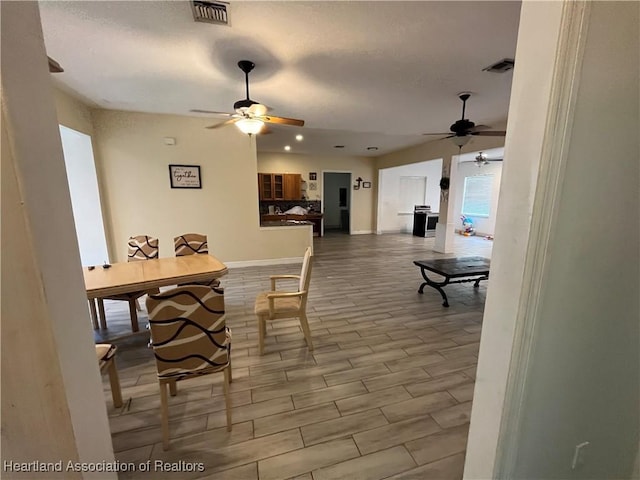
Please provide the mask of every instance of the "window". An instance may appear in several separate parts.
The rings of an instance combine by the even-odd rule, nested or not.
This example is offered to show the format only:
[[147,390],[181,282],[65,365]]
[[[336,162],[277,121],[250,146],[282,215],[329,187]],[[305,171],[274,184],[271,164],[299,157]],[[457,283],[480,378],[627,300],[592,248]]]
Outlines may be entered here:
[[493,180],[494,175],[478,175],[476,176],[466,177],[464,183],[464,187],[462,211],[463,215],[482,217],[488,217],[490,213],[491,199]]

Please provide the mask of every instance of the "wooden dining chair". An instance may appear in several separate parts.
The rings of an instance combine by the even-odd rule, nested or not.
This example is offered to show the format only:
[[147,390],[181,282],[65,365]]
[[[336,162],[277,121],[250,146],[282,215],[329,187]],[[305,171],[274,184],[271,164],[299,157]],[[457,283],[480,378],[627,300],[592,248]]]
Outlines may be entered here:
[[[147,235],[131,236],[128,242],[128,262],[149,260],[150,259],[157,259],[159,255],[159,243],[158,239]],[[104,299],[126,301],[129,303],[129,308],[132,331],[135,332],[139,331],[137,312],[140,308],[137,302],[140,297],[149,294],[158,293],[159,289],[158,288],[121,294],[99,298],[98,303],[101,315],[104,320]]]
[[151,345],[155,355],[160,392],[163,447],[166,451],[169,446],[169,430],[167,384],[173,397],[177,394],[177,382],[187,379],[220,372],[224,373],[224,391],[228,431],[232,430],[231,407],[229,385],[232,381],[230,351],[231,347],[231,331],[226,327],[225,318],[224,293],[222,289],[199,285],[188,285],[178,287],[155,295],[151,295],[146,299],[151,335]]
[[[300,275],[276,275],[270,276],[271,290],[267,292],[262,292],[257,296],[255,304],[255,312],[258,321],[259,335],[259,351],[262,356],[264,350],[264,342],[266,334],[266,321],[288,318],[298,318],[309,350],[313,350],[313,344],[306,314],[307,299],[311,276],[313,254],[310,246],[305,251]],[[277,290],[277,281],[291,279],[298,280],[298,288],[294,291]]]
[[[174,238],[174,248],[176,257],[198,254],[208,254],[208,243],[206,235],[195,233],[187,233]],[[191,284],[204,285],[212,287],[216,287],[220,285],[220,281],[217,279],[210,279],[212,280],[198,282],[194,282]]]
[[96,344],[96,355],[101,374],[108,373],[109,377],[112,397],[114,408],[119,408],[123,404],[120,384],[115,361],[115,354],[117,349],[116,345],[110,344]]

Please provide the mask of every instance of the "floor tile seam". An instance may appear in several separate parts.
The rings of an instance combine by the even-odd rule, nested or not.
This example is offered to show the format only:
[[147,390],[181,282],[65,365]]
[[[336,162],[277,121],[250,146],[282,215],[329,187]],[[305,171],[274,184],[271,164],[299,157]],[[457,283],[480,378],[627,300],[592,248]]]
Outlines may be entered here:
[[[262,458],[256,461],[256,463],[271,458],[281,455],[295,452],[320,445],[327,444],[331,442],[350,437],[343,437],[332,439],[312,445],[306,446],[299,426],[298,428],[300,437],[302,440],[303,447],[298,448],[267,457]],[[311,473],[311,470],[296,474],[296,476],[304,475],[306,473]],[[353,457],[347,460],[342,461],[347,461],[355,458],[359,458],[360,454],[358,457]],[[351,438],[354,445],[357,448],[355,441]],[[282,433],[281,431],[277,433]],[[331,466],[330,464],[326,466]],[[323,466],[319,468],[324,468]],[[337,462],[340,463],[342,462]]]
[[[289,409],[263,415],[241,419],[240,421],[236,421],[233,414],[233,407],[232,409],[232,425],[243,423],[249,421],[253,421],[275,415],[290,412],[294,410],[294,408]],[[215,412],[209,413],[207,416],[218,414],[222,415],[223,410]],[[208,425],[208,418],[207,419],[207,430],[212,430],[216,428],[220,428],[220,426],[217,426],[209,428]],[[252,404],[245,404],[244,406],[254,405]]]
[[[266,400],[263,400],[259,402],[254,401],[253,394],[253,388],[251,396],[252,400],[251,404],[254,405],[262,402],[269,401],[281,398],[282,397],[287,395],[291,397],[294,393],[303,393],[310,392],[322,389],[323,388],[327,388],[326,380],[322,379],[325,385],[321,387],[315,388],[313,388],[309,390],[304,390],[300,392],[296,392],[285,394],[275,396]],[[273,386],[273,384],[271,385],[267,385],[269,386]],[[259,388],[261,387],[256,387]]]
[[409,396],[410,398],[393,403],[392,403],[378,407],[381,411],[385,418],[389,423],[390,424],[396,423],[400,421],[406,420],[407,419],[402,419],[394,421],[391,420],[384,411],[382,407],[387,407],[392,405],[396,405],[400,403],[412,400],[415,398],[408,391],[404,385],[401,385],[401,386]]
[[[338,416],[315,421],[313,421],[310,423],[305,423],[301,425],[299,425],[295,428],[300,428],[308,426],[313,425],[327,421],[334,420],[342,417],[339,415]],[[254,438],[257,439],[263,438],[267,436],[285,432],[286,431],[288,431],[288,429],[284,429],[286,430],[281,430],[271,431],[265,434],[255,436],[255,430],[254,433]],[[285,413],[287,412],[282,412]],[[339,414],[339,410],[338,413]]]
[[[348,433],[343,434],[337,437],[333,437],[327,440],[323,440],[319,442],[313,443],[305,443],[306,447],[311,447],[332,441],[349,438],[353,440],[361,456],[367,455],[367,453],[362,453],[355,440],[354,436],[361,433],[365,433],[379,427],[370,428],[363,430],[359,430],[354,432]],[[374,451],[369,453],[375,453]],[[362,413],[361,411],[357,413]],[[381,425],[384,426],[386,425]]]
[[[115,432],[111,431],[112,437],[116,435],[120,435],[143,432],[149,430],[161,428],[161,424],[160,413],[158,413],[158,423],[148,424],[140,427],[118,431]],[[209,414],[201,414],[188,417],[188,419],[193,419],[201,417],[207,417],[207,421],[205,423],[205,427],[203,431],[209,430],[207,427]],[[174,428],[177,423],[183,423],[185,419],[178,420],[169,418],[170,430],[171,428],[171,424],[174,424]],[[150,444],[139,445],[141,446],[145,446]]]
[[258,467],[257,465],[258,461],[256,460],[257,461],[250,462],[240,465],[236,465],[232,467],[223,469],[224,470],[215,470],[208,472],[203,476],[197,477],[191,480],[200,480],[207,477],[210,477],[212,473],[216,473],[216,474],[225,472],[231,470],[235,468],[239,468],[254,463],[256,464],[255,470],[256,468],[256,478],[259,480],[258,473]]
[[[294,406],[294,410],[298,410],[306,408],[319,406],[324,405],[330,403],[334,403],[337,401],[350,398],[357,396],[367,394],[365,393],[359,392],[361,393],[356,393],[348,394],[347,396],[338,398],[317,404],[313,404],[309,406],[299,408],[295,407],[295,400],[293,400]],[[326,387],[329,388],[331,387]],[[336,407],[337,409],[337,404]]]

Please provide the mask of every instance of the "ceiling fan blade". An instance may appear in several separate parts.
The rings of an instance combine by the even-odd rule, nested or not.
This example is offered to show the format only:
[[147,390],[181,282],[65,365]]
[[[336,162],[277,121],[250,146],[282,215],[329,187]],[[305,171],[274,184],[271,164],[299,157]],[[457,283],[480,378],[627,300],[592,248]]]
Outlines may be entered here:
[[222,112],[206,110],[196,109],[191,109],[190,112],[197,113],[211,114],[227,116],[232,116],[235,115],[227,112]]
[[480,124],[482,125],[476,125],[470,129],[470,132],[474,132],[481,131],[489,130],[491,127],[486,125]]
[[48,58],[48,62],[49,72],[52,73],[60,73],[64,72],[64,70],[57,61],[56,61],[50,57],[46,57]]
[[210,129],[215,129],[220,128],[229,124],[235,123],[235,122],[239,120],[237,118],[233,118],[223,122],[213,125],[205,127],[205,128]]
[[283,117],[279,117],[267,115],[259,116],[259,119],[265,122],[269,123],[289,125],[296,126],[304,126],[304,120],[295,119]]
[[451,132],[441,132],[439,133],[423,133],[422,135],[426,136],[429,135],[447,135],[447,136],[451,135]]
[[273,129],[272,131],[265,123],[260,131],[260,135],[272,134],[273,133]]
[[469,134],[476,136],[504,136],[506,135],[506,131],[473,131]]

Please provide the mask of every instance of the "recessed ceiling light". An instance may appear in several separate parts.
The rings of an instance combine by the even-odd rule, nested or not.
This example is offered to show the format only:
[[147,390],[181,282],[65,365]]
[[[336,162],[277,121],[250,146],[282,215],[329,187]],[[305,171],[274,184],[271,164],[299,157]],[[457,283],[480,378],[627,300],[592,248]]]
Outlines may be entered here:
[[297,135],[296,135],[295,139],[298,141],[302,141],[304,137],[302,136],[304,135],[299,134]]
[[287,144],[284,148],[285,151],[290,151],[291,149],[292,148],[288,145]]
[[368,147],[367,146],[367,150],[374,151],[378,150],[378,147],[372,146]]
[[333,147],[339,149],[344,148],[344,145],[336,145]]

